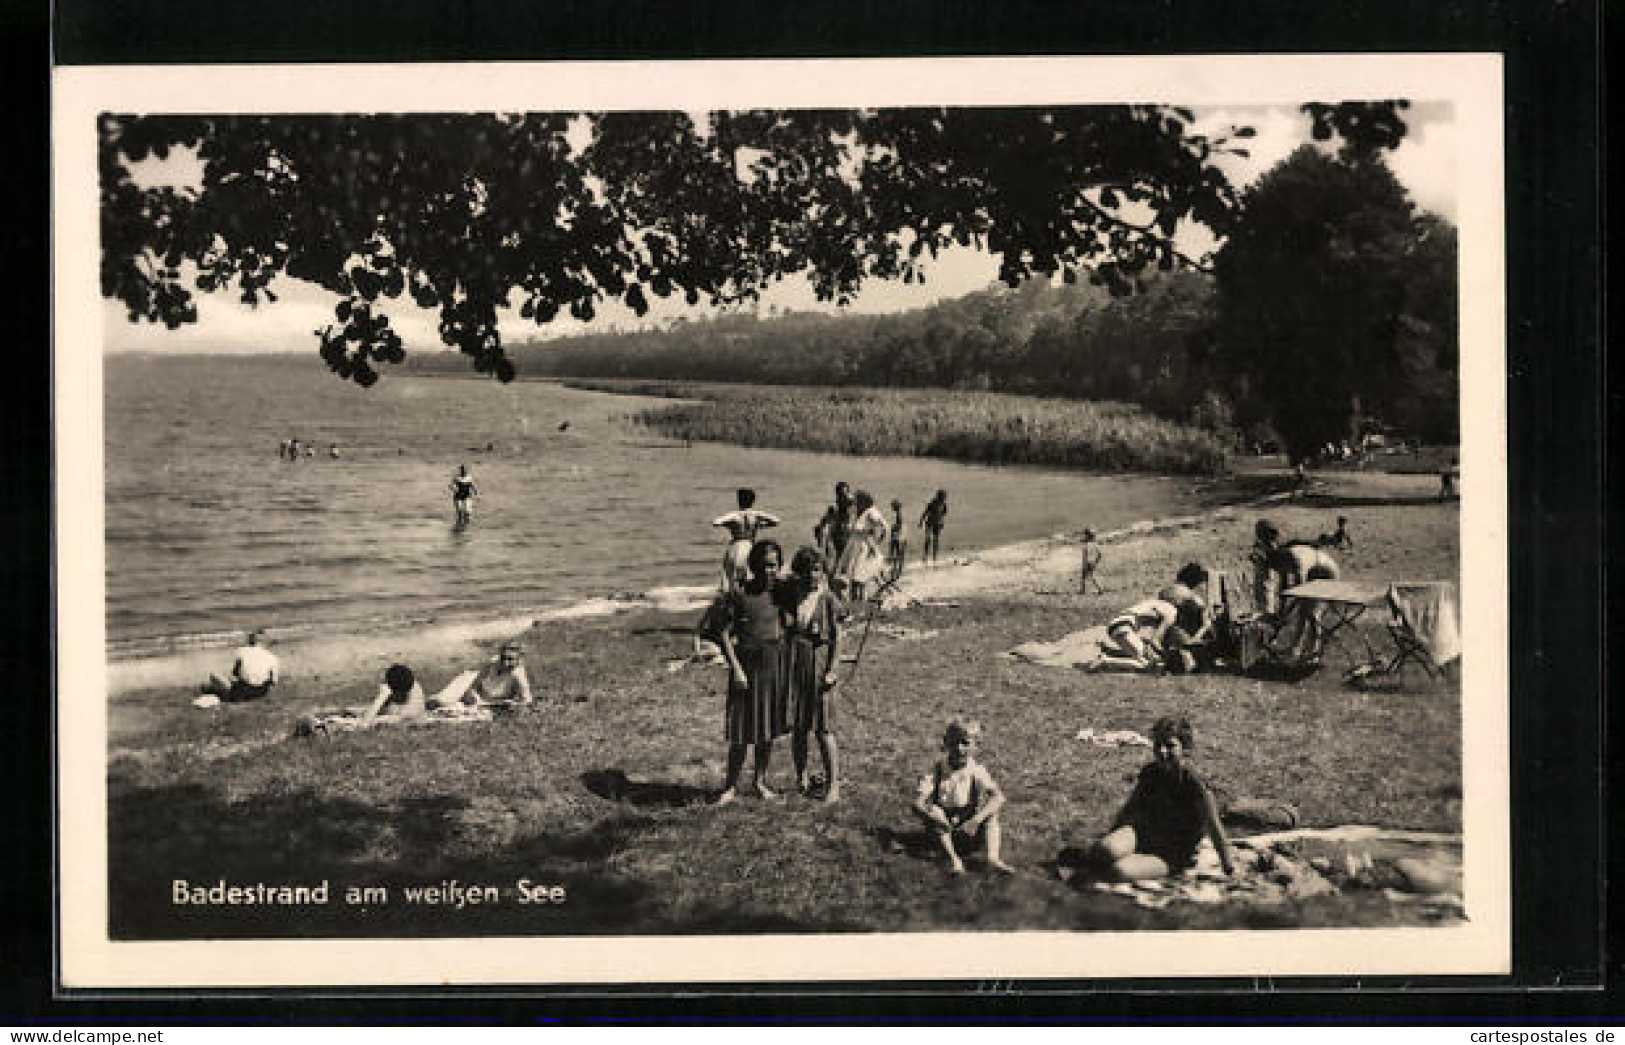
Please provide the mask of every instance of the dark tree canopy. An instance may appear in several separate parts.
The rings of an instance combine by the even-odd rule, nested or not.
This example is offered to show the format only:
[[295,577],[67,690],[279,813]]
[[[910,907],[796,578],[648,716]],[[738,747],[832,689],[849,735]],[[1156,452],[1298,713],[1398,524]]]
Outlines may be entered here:
[[1453,422],[1456,351],[1455,233],[1441,218],[1417,215],[1403,186],[1378,158],[1356,153],[1333,158],[1305,145],[1265,175],[1246,192],[1232,234],[1215,259],[1218,314],[1214,370],[1231,375],[1240,393],[1276,427],[1294,458],[1306,457],[1322,444],[1350,438],[1362,416],[1395,416],[1431,390],[1435,409],[1449,409]]
[[[383,302],[404,296],[440,314],[440,337],[502,380],[514,376],[498,332],[497,311],[515,303],[521,316],[544,325],[563,312],[588,321],[606,300],[618,299],[641,315],[655,296],[722,304],[749,299],[778,279],[804,274],[822,299],[845,303],[866,279],[921,280],[925,262],[951,244],[972,245],[998,254],[1004,280],[1081,272],[1117,293],[1128,293],[1144,272],[1188,267],[1172,236],[1185,219],[1228,234],[1236,202],[1230,185],[1213,161],[1234,143],[1191,133],[1192,113],[1169,105],[1104,107],[718,112],[699,126],[682,113],[287,116],[104,116],[100,128],[103,295],[123,302],[131,318],[177,326],[197,319],[193,290],[234,292],[247,304],[274,298],[274,280],[285,273],[339,294],[334,324],[319,332],[322,355],[335,372],[367,386],[404,354]],[[138,186],[125,164],[195,148],[203,169],[201,189]]]

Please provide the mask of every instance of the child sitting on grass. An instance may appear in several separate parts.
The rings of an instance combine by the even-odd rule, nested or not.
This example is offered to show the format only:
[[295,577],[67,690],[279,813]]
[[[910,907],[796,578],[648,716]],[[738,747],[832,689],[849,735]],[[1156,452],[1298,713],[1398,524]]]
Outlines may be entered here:
[[1204,781],[1185,763],[1185,757],[1194,747],[1194,733],[1188,720],[1184,716],[1159,718],[1151,730],[1154,760],[1141,769],[1135,788],[1113,822],[1112,830],[1095,843],[1092,854],[1095,863],[1120,881],[1159,878],[1178,873],[1194,865],[1197,848],[1204,833],[1210,838],[1226,875],[1233,874],[1233,864],[1227,840],[1212,796]]
[[945,755],[921,780],[913,810],[925,824],[947,856],[953,874],[964,874],[965,866],[956,845],[971,846],[980,838],[984,846],[988,867],[1010,874],[1014,869],[1001,860],[1001,827],[997,816],[1005,803],[1005,798],[988,771],[973,756],[982,730],[979,722],[955,717],[947,726],[943,740]]

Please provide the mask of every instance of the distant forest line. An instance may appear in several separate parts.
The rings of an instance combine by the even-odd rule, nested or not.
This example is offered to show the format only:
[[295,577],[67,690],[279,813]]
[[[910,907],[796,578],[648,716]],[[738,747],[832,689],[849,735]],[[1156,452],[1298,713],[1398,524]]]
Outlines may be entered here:
[[1301,463],[1375,431],[1435,444],[1454,444],[1459,431],[1458,237],[1449,220],[1418,209],[1380,157],[1348,148],[1334,156],[1304,145],[1247,189],[1228,239],[1207,263],[1163,257],[1127,278],[1034,277],[904,313],[886,315],[734,314],[643,332],[597,334],[515,346],[509,352],[522,371],[555,377],[884,388],[927,388],[1135,405],[1169,424],[1195,426],[1229,449],[1277,445]]
[[[1111,403],[1132,404],[1153,415],[1212,435],[1178,470],[1211,468],[1211,450],[1277,443],[1264,409],[1250,406],[1202,357],[1216,318],[1213,279],[1199,273],[1171,273],[1148,279],[1138,294],[1116,298],[1101,287],[1033,280],[1014,290],[998,285],[912,312],[882,315],[788,313],[764,316],[746,314],[675,323],[667,329],[583,335],[515,345],[509,350],[522,375],[626,381],[676,381],[846,388],[941,389],[1095,401],[1112,417]],[[1455,412],[1430,409],[1441,393],[1454,388],[1454,372],[1418,382],[1416,399],[1380,421],[1426,442],[1454,442]],[[417,357],[416,368],[462,370],[461,360]],[[1096,464],[1122,468],[1121,452],[1113,451]]]

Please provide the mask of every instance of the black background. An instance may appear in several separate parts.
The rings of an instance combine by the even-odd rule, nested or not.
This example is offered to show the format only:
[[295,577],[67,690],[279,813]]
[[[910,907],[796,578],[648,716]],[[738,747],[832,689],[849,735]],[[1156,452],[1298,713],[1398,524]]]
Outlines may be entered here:
[[[9,810],[0,867],[0,1023],[576,1022],[609,1019],[1233,1022],[1603,1020],[1619,1015],[1612,992],[1600,989],[1621,967],[1604,945],[1606,779],[1604,681],[1614,625],[1606,626],[1608,480],[1623,478],[1605,452],[1617,389],[1606,372],[1602,335],[1602,7],[1586,3],[1401,0],[1302,3],[1291,0],[935,3],[522,2],[273,3],[268,0],[62,0],[57,4],[0,2],[0,38],[8,43],[7,159],[0,166],[7,216],[10,364],[0,432],[0,593],[8,622],[0,652],[1,793]],[[114,64],[1285,52],[1493,51],[1506,55],[1509,510],[1512,596],[1514,976],[1496,980],[1081,983],[768,986],[674,990],[672,986],[582,992],[269,995],[54,994],[51,743],[49,245],[49,65]]]

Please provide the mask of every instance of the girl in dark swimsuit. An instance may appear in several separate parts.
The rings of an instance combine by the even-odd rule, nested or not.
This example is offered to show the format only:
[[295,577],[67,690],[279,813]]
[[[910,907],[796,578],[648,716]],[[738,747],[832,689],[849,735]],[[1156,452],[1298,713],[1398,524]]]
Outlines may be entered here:
[[749,575],[745,582],[721,595],[716,618],[719,630],[715,638],[729,667],[729,682],[725,705],[725,734],[728,744],[727,766],[723,790],[714,801],[722,806],[734,800],[747,746],[755,749],[755,790],[762,799],[778,797],[766,784],[774,740],[788,732],[788,704],[782,660],[781,596],[777,577],[783,554],[776,542],[760,541],[752,547],[747,559]]
[[1184,760],[1194,746],[1193,730],[1186,718],[1163,717],[1151,729],[1155,759],[1142,768],[1134,790],[1113,822],[1113,829],[1095,844],[1094,855],[1098,864],[1122,881],[1165,877],[1194,865],[1196,850],[1204,833],[1211,839],[1225,874],[1233,874],[1233,864],[1228,844],[1212,795],[1206,784]]

